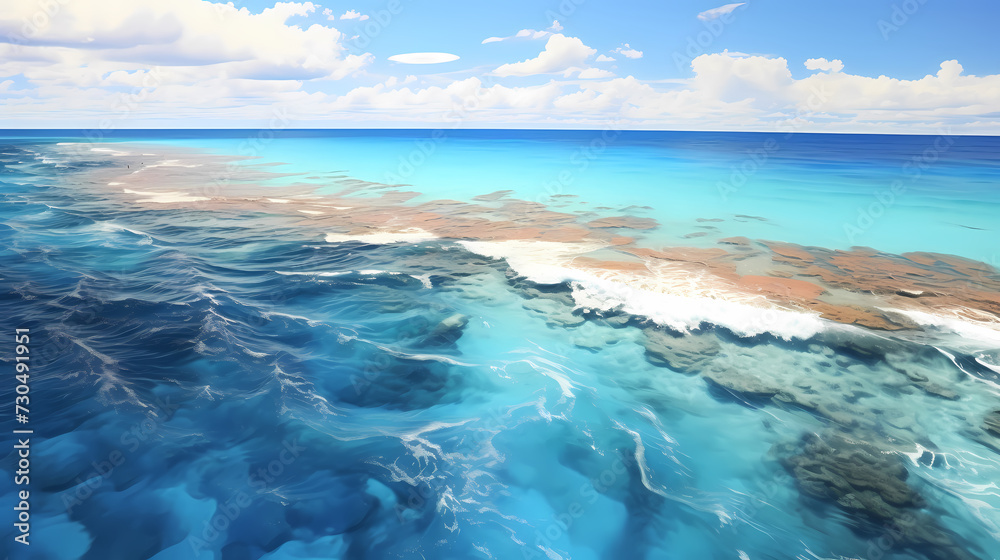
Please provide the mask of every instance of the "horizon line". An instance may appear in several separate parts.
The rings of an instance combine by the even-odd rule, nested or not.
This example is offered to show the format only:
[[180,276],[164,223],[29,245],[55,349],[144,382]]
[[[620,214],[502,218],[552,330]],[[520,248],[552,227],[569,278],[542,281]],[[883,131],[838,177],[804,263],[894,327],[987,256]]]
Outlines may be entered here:
[[61,132],[90,133],[96,135],[113,136],[117,133],[128,132],[144,132],[167,131],[179,132],[238,131],[257,131],[268,130],[278,135],[284,132],[306,132],[311,131],[324,132],[347,131],[432,131],[459,132],[492,131],[525,132],[599,132],[614,131],[620,133],[706,133],[812,135],[905,136],[952,136],[994,138],[1000,137],[1000,133],[996,134],[969,133],[942,131],[936,133],[922,132],[856,132],[834,131],[821,132],[816,131],[752,130],[723,130],[657,129],[577,128],[461,128],[441,127],[419,128],[372,127],[364,128],[335,127],[327,128],[312,127],[308,128],[288,128],[274,129],[270,127],[198,128],[174,128],[158,127],[156,128],[119,128],[108,131],[92,128],[0,128],[0,136],[10,133],[37,132]]

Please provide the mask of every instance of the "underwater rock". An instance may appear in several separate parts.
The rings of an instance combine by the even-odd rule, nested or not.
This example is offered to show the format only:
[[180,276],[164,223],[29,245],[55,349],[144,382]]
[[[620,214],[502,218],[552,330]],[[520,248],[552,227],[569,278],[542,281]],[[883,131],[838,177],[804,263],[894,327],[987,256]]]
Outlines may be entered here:
[[564,285],[556,285],[548,286],[535,284],[529,281],[519,281],[514,283],[514,288],[519,290],[526,299],[548,299],[559,303],[571,309],[575,307],[576,303],[573,297],[571,289]]
[[992,436],[1000,439],[1000,410],[996,410],[987,415],[982,426],[982,429]]
[[977,442],[997,453],[1000,453],[1000,409],[989,413],[985,416],[981,425],[977,427],[969,426],[963,433],[971,440]]
[[780,262],[791,260],[792,262],[796,261],[810,263],[815,260],[815,256],[803,247],[791,244],[768,241],[764,243],[771,251],[777,255],[774,259]]
[[606,326],[600,326],[593,322],[586,322],[574,331],[571,341],[574,345],[593,351],[597,351],[601,350],[607,346],[613,345],[626,338],[627,334],[622,334],[619,330]]
[[423,341],[423,344],[429,346],[446,346],[454,344],[463,334],[465,328],[469,322],[469,318],[462,314],[455,314],[441,321]]
[[[776,369],[772,355],[759,349],[728,346],[724,353],[722,343],[713,332],[682,335],[655,328],[645,328],[643,344],[648,362],[683,373],[703,375],[715,395],[726,400],[735,399],[745,404],[800,408],[811,412],[845,428],[859,428],[863,423],[856,410],[843,408],[842,403],[857,391],[855,402],[864,395],[873,396],[873,392],[865,392],[859,387],[833,386],[831,379],[818,375],[819,362],[815,356],[804,354],[802,359]],[[814,352],[825,358],[825,353],[815,346]]]
[[736,246],[747,247],[752,245],[751,239],[741,236],[734,237],[730,237],[718,240],[719,244],[735,245]]
[[659,224],[655,219],[630,216],[616,216],[612,217],[603,218],[592,221],[587,224],[590,228],[624,228],[642,230],[655,229]]
[[950,400],[959,400],[960,396],[957,392],[932,382],[928,382],[919,385],[925,392],[931,395]]
[[338,400],[360,407],[369,408],[380,407],[397,410],[419,410],[442,404],[448,404],[461,400],[463,392],[473,381],[467,378],[451,375],[447,364],[389,357],[382,362],[373,362],[374,364],[385,363],[384,367],[380,366],[371,372],[360,372],[352,378],[351,383],[341,388],[336,395]]
[[627,327],[636,320],[633,316],[622,313],[617,314],[604,314],[601,318],[603,322],[612,327],[618,329]]
[[473,200],[490,202],[498,200],[507,196],[515,192],[511,190],[499,190],[494,192],[486,194],[473,197]]
[[513,286],[527,300],[521,303],[523,308],[542,317],[548,326],[556,328],[563,327],[574,327],[579,326],[586,322],[586,318],[574,312],[577,303],[573,298],[571,289],[564,284],[554,285],[540,285],[530,281],[517,279],[513,282]]
[[552,327],[573,327],[581,325],[585,322],[584,318],[572,313],[572,308],[552,299],[534,299],[528,300],[522,303],[523,308],[536,314],[541,316],[546,322],[546,324]]
[[932,380],[933,376],[942,381],[942,371],[947,371],[951,367],[939,353],[927,355],[916,354],[912,352],[890,352],[885,355],[885,362],[896,371],[902,374],[917,387],[930,395],[950,400],[959,400],[960,394],[939,383]]
[[696,373],[711,361],[720,350],[720,345],[715,335],[710,333],[675,335],[663,330],[648,328],[643,330],[646,338],[643,345],[646,350],[647,360],[656,365],[665,365],[671,369],[684,373]]
[[917,551],[932,560],[971,560],[977,557],[965,550],[934,518],[920,511],[926,504],[924,498],[906,482],[909,474],[901,458],[897,454],[886,453],[872,444],[852,439],[838,433],[821,436],[809,432],[796,443],[776,445],[773,449],[782,465],[795,479],[802,495],[834,503],[855,519],[863,521],[868,525],[851,525],[854,530],[882,533],[893,548]]
[[[946,370],[928,374],[921,385],[896,372],[883,360],[861,360],[838,354],[831,348],[814,343],[799,351],[788,352],[775,345],[749,344],[739,339],[733,340],[717,337],[714,331],[683,336],[647,326],[638,342],[646,349],[646,359],[654,365],[669,367],[674,371],[703,376],[712,395],[719,400],[753,407],[774,406],[782,409],[806,411],[845,432],[862,434],[879,429],[902,441],[915,441],[919,434],[918,416],[904,406],[895,404],[895,399],[883,399],[885,395],[916,395],[918,390],[926,391],[938,397],[951,399],[958,396],[946,381],[951,374]],[[941,363],[921,362],[920,372],[927,372]]]
[[918,508],[924,506],[923,499],[906,484],[908,473],[901,460],[895,455],[886,455],[873,445],[848,439],[840,434],[824,438],[811,433],[804,436],[795,452],[781,458],[781,463],[795,478],[804,493],[813,497],[836,501],[845,509],[873,520],[889,520],[899,514],[898,508]]
[[872,335],[841,332],[830,332],[820,337],[821,342],[832,348],[837,354],[858,360],[870,362],[883,360],[886,355],[892,352],[904,353],[908,351],[912,351],[913,347],[902,342]]
[[[769,383],[760,378],[723,366],[713,366],[702,371],[702,375],[709,381],[717,386],[734,393],[753,399],[769,399],[783,393],[782,389],[776,384]],[[790,395],[783,395],[785,402],[793,402],[797,401]]]
[[465,277],[461,277],[442,286],[443,291],[455,292],[462,298],[477,301],[489,306],[500,306],[506,303],[505,293],[498,289],[499,285],[494,277],[488,274],[475,274]]

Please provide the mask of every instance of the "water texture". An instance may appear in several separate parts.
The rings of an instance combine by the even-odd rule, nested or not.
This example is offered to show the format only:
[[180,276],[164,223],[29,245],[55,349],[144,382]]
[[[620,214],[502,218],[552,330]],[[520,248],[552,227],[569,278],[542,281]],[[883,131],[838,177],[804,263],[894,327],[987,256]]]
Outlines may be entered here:
[[[670,283],[657,310],[613,299],[609,285],[549,269],[580,250],[575,241],[545,245],[440,237],[412,227],[366,233],[327,227],[339,218],[284,209],[304,197],[351,190],[360,207],[377,195],[403,206],[444,199],[472,204],[483,194],[540,204],[554,212],[655,219],[654,228],[614,228],[648,246],[709,248],[730,235],[839,250],[862,244],[890,254],[930,250],[988,263],[996,251],[1000,195],[996,138],[640,133],[585,132],[451,132],[443,139],[419,132],[286,133],[241,154],[248,132],[133,132],[92,145],[68,132],[33,138],[8,132],[0,147],[0,312],[6,329],[32,329],[32,542],[29,556],[14,542],[15,456],[5,444],[0,489],[3,553],[13,558],[62,559],[516,559],[1000,559],[1000,337],[991,320],[890,331],[759,308],[761,328],[742,328],[734,306],[715,312],[696,299],[697,324],[673,323],[691,292]],[[139,190],[104,179],[159,164],[170,170]],[[13,417],[13,383],[3,383],[0,415]],[[213,204],[214,197],[253,193],[255,204]],[[903,181],[891,202],[878,196]]]

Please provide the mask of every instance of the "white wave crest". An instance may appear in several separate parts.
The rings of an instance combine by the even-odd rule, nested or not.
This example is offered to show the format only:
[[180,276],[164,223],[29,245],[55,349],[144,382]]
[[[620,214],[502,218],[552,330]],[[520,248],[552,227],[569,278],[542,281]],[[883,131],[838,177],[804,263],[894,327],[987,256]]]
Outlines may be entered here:
[[373,244],[415,243],[428,240],[437,239],[437,236],[418,228],[410,228],[398,231],[382,231],[355,235],[337,234],[326,234],[326,241],[329,243],[339,243],[352,241],[356,241]]
[[648,263],[648,274],[614,270],[600,271],[587,270],[574,265],[572,259],[603,248],[599,243],[566,243],[531,241],[475,242],[461,241],[461,245],[478,254],[504,260],[520,275],[540,284],[571,283],[573,296],[579,308],[607,311],[616,310],[648,318],[659,324],[684,332],[709,324],[722,326],[741,336],[748,337],[769,333],[784,339],[807,339],[822,331],[827,323],[815,314],[779,308],[764,297],[733,291],[717,279],[705,274],[696,274],[671,263]]

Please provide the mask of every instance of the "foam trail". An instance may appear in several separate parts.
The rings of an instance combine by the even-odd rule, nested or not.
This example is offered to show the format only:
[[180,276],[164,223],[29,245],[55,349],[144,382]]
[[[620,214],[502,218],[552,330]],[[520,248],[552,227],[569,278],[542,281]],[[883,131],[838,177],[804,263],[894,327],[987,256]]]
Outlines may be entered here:
[[399,231],[383,231],[356,235],[336,234],[327,234],[325,238],[328,243],[341,243],[354,241],[372,244],[419,243],[418,242],[437,239],[437,236],[418,228],[409,228]]
[[538,284],[570,283],[578,308],[607,311],[616,310],[648,318],[659,324],[685,333],[707,324],[722,326],[741,336],[748,337],[769,333],[784,339],[807,339],[822,331],[826,324],[818,315],[778,308],[761,296],[753,296],[725,291],[723,286],[707,277],[692,277],[667,265],[650,267],[651,276],[612,271],[593,272],[574,267],[572,259],[602,249],[604,245],[593,243],[564,243],[528,241],[480,242],[460,241],[461,245],[475,253],[505,261],[519,274]]
[[939,315],[916,310],[898,309],[885,309],[905,316],[921,326],[934,328],[944,334],[956,335],[956,342],[965,347],[980,350],[1000,348],[1000,322],[994,317],[985,313],[965,309],[941,310]]

